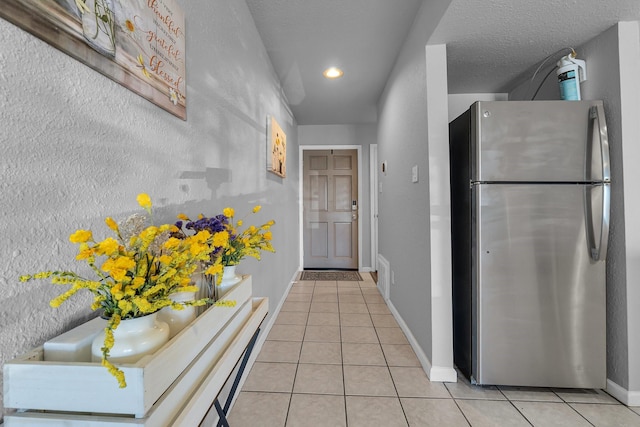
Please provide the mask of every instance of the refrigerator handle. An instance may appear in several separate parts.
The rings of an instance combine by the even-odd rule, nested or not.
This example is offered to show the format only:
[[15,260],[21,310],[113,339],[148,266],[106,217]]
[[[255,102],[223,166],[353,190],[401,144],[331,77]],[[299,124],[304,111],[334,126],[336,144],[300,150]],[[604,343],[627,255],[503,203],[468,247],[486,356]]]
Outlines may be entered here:
[[[584,187],[585,219],[586,235],[590,256],[593,261],[598,261],[605,260],[607,254],[609,234],[610,204],[611,191],[609,182],[608,183],[594,184]],[[593,197],[592,193],[597,190],[601,191],[602,200],[601,204],[602,214],[600,224],[594,224],[594,217],[592,213],[593,207]],[[599,231],[595,226],[599,225]]]
[[599,246],[595,254],[596,256],[592,259],[602,261],[606,260],[607,250],[608,250],[609,230],[610,208],[611,191],[609,183],[604,183],[603,185],[602,218],[600,232]]
[[602,178],[604,182],[602,186],[602,205],[601,220],[599,238],[594,244],[591,249],[591,256],[594,261],[605,260],[608,247],[611,189],[610,188],[610,164],[609,147],[606,122],[605,120],[603,104],[599,103],[590,107],[590,118],[593,124],[598,131],[600,152],[602,165]]
[[598,103],[598,104],[591,106],[589,113],[591,122],[598,131],[600,152],[601,156],[600,156],[602,164],[602,180],[606,182],[610,182],[610,160],[607,127],[604,112],[604,108],[602,103]]

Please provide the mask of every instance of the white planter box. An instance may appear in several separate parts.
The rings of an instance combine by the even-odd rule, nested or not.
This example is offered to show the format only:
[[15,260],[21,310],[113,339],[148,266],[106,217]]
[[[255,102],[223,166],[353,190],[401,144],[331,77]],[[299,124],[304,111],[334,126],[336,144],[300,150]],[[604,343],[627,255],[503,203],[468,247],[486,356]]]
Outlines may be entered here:
[[[146,424],[132,418],[114,418],[135,425],[165,425],[164,420],[181,407],[175,404],[189,397],[202,378],[218,361],[239,332],[251,318],[256,317],[256,303],[252,299],[252,285],[251,276],[245,276],[224,298],[238,302],[235,307],[210,307],[154,354],[146,356],[136,363],[119,365],[126,375],[127,387],[120,390],[114,377],[98,363],[79,362],[45,361],[43,348],[39,347],[26,354],[6,363],[4,367],[4,406],[8,409],[16,409],[21,412],[5,415],[5,425],[39,425],[34,421],[43,417],[48,420],[45,425],[53,425],[50,417],[55,415],[21,411],[43,410],[82,413],[83,423],[66,425],[113,425],[101,421],[97,424],[87,422],[95,413],[125,415],[138,418],[151,417],[151,412],[159,412],[153,424]],[[174,395],[169,405],[161,405],[168,395]],[[268,302],[264,301],[262,319],[266,314]],[[21,423],[25,417],[30,418],[29,422]],[[63,419],[74,414],[63,414]],[[179,390],[182,395],[177,395],[175,390]]]

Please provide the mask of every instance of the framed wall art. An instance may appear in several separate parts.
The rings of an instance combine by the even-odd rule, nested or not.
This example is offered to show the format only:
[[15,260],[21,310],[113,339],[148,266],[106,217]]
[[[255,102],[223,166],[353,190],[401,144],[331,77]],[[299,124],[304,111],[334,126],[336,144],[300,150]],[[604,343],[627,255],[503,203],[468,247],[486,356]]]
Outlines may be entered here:
[[2,0],[0,16],[129,89],[181,119],[186,120],[185,17],[176,0],[147,0],[143,1],[119,0]]
[[285,134],[276,120],[273,116],[268,116],[267,121],[267,170],[281,177],[286,177],[286,134]]

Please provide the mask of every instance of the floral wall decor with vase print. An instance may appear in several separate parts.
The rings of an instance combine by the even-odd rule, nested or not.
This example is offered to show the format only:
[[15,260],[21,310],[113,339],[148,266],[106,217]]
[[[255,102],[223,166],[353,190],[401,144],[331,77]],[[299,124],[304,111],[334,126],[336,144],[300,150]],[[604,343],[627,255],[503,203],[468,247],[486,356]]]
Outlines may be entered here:
[[186,120],[185,18],[182,10],[175,0],[2,0],[0,16],[122,85],[181,119]]
[[286,177],[286,134],[285,134],[276,120],[273,116],[268,116],[267,123],[267,170],[282,177]]

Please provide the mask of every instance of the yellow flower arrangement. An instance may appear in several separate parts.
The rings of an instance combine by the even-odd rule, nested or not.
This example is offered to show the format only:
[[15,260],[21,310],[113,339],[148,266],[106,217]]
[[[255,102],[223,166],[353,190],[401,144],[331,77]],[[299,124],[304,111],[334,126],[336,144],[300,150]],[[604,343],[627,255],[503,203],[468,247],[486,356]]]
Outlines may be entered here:
[[[258,227],[252,225],[242,230],[240,230],[244,223],[243,219],[234,222],[235,212],[233,208],[228,207],[223,210],[223,214],[226,219],[225,223],[225,227],[229,235],[229,239],[228,243],[225,247],[221,257],[221,261],[224,266],[230,266],[237,265],[244,257],[252,257],[260,261],[262,251],[275,252],[271,242],[272,238],[271,228],[276,221],[270,220]],[[255,214],[261,210],[261,206],[257,205],[252,209],[251,213]]]
[[[191,292],[199,290],[192,282],[191,276],[203,265],[209,266],[204,273],[215,274],[219,270],[211,260],[211,254],[222,251],[220,246],[226,245],[226,236],[201,230],[192,235],[183,234],[179,238],[174,236],[179,230],[175,225],[145,226],[146,218],[140,215],[133,215],[120,226],[110,217],[105,220],[107,226],[116,233],[116,238],[109,237],[101,241],[95,241],[91,230],[78,230],[68,239],[79,246],[76,260],[85,261],[97,277],[94,281],[69,271],[47,271],[19,277],[21,282],[49,278],[53,284],[71,286],[68,290],[50,301],[51,307],[57,307],[81,289],[86,289],[94,294],[92,310],[103,309],[103,317],[108,319],[102,351],[102,363],[118,381],[120,387],[126,387],[124,373],[107,359],[114,342],[113,332],[124,319],[135,318],[156,312],[165,307],[181,310],[186,305],[200,306],[212,302],[209,298],[177,303],[169,297],[177,292]],[[151,215],[151,198],[145,194],[139,194],[137,202]],[[232,305],[232,301],[218,301],[218,305]]]

